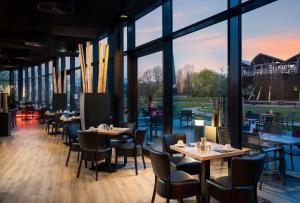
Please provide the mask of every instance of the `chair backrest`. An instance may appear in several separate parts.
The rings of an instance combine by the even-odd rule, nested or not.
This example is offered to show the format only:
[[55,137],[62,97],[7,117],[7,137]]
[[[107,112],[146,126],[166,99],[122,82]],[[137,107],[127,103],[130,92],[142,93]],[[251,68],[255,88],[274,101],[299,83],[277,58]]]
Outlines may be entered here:
[[205,126],[205,130],[204,134],[208,142],[209,141],[214,142],[216,143],[217,141],[217,128],[213,126]]
[[68,135],[70,139],[76,139],[78,137],[77,134],[78,131],[81,130],[81,127],[79,122],[72,122],[68,124],[67,127],[67,135]]
[[110,148],[110,146],[109,141],[107,137],[99,134],[95,131],[97,130],[86,130],[84,131],[78,131],[78,137],[81,148],[91,150],[96,150]]
[[123,122],[119,125],[122,127],[131,129],[127,132],[128,134],[133,136],[135,132],[136,128],[136,123],[134,122]]
[[271,123],[267,123],[265,126],[264,132],[275,134],[282,134],[283,130],[283,126],[280,122],[280,125],[279,123],[275,124]]
[[138,128],[135,132],[134,140],[135,146],[142,146],[144,142],[147,130],[146,128]]
[[179,141],[177,140],[182,140],[185,144],[186,142],[186,135],[183,133],[179,133],[177,134],[167,134],[163,135],[162,142],[163,146],[163,150],[164,152],[168,152],[170,154],[177,154],[179,153],[175,151],[171,149],[170,150],[170,146],[175,144]]
[[256,188],[258,181],[259,181],[263,171],[265,159],[265,156],[266,155],[262,154],[254,157],[236,157],[232,159],[232,169],[231,173],[232,181],[232,187],[252,186]]
[[226,144],[230,144],[231,142],[230,136],[229,135],[228,128],[218,128],[218,135],[219,143],[224,145]]
[[153,170],[154,173],[156,177],[157,177],[164,181],[168,181],[170,178],[170,158],[168,153],[164,152],[159,152],[149,148],[149,153]]

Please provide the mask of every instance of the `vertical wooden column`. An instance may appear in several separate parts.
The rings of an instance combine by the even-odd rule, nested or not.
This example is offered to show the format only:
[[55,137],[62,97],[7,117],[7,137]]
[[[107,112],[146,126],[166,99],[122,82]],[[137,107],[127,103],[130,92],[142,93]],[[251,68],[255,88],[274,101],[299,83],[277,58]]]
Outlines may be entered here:
[[[242,105],[241,82],[241,42],[242,44],[241,37],[241,15],[232,17],[228,20],[228,99],[228,117],[229,133],[231,136],[231,144],[233,147],[240,148],[242,147],[241,131],[242,115]],[[241,0],[229,0],[229,9],[241,3]]]
[[131,51],[135,46],[135,25],[134,21],[130,21],[127,25],[127,46],[128,50],[126,51],[128,52],[127,57],[128,77],[128,121],[131,122],[137,122],[137,61],[136,57],[132,51]]
[[[164,122],[164,128],[163,130],[164,134],[173,132],[172,131],[173,117],[173,91],[172,93],[173,85],[173,73],[174,69],[173,64],[173,46],[172,39],[168,39],[164,44],[163,49],[163,100]],[[163,16],[162,14],[163,22],[163,34],[164,36],[169,34],[172,33],[172,1],[166,1],[163,5]]]

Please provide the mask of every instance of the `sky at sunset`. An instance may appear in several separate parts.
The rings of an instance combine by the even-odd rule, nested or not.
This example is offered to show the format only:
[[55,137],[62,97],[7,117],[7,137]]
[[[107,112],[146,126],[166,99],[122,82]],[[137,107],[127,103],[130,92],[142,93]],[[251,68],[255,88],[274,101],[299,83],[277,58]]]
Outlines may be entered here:
[[[278,1],[251,12],[247,13],[242,16],[242,36],[243,38],[242,51],[243,60],[251,61],[258,53],[263,53],[277,57],[285,60],[300,52],[300,28],[299,24],[300,14],[299,10],[300,6],[300,0],[278,0]],[[177,70],[187,64],[193,65],[195,71],[199,71],[205,68],[214,70],[218,72],[222,66],[227,73],[227,21],[226,21],[174,40],[173,46],[175,69]],[[177,30],[212,15],[225,10],[227,6],[227,0],[173,0],[173,31]],[[162,32],[161,27],[161,19],[162,11],[160,6],[159,8],[137,21],[136,26],[136,44],[139,45],[154,39],[160,37]],[[162,63],[162,54],[158,53],[143,57],[138,60],[139,64],[139,77],[146,70]]]

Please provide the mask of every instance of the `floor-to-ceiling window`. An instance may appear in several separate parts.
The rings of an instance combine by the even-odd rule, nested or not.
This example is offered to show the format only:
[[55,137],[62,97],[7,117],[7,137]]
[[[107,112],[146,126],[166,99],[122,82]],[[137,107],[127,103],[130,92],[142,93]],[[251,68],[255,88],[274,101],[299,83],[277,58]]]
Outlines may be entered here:
[[178,38],[173,41],[174,71],[173,100],[173,132],[185,132],[192,139],[194,134],[193,125],[194,120],[204,120],[205,124],[222,127],[226,125],[227,105],[227,64],[227,22],[220,23],[185,36]]
[[70,68],[70,57],[65,57],[65,68],[67,71],[66,86],[67,102],[67,108],[70,109],[70,95],[71,97],[70,93],[71,95],[70,90],[70,70],[69,72]]
[[74,93],[75,109],[78,110],[79,110],[79,105],[80,101],[79,100],[81,89],[81,83],[82,85],[81,78],[81,73],[79,57],[75,57],[75,86]]
[[28,74],[28,79],[27,77],[28,81],[28,92],[27,97],[28,95],[27,100],[32,102],[32,73],[31,75],[32,68],[30,67],[27,68]]
[[38,66],[34,66],[34,70],[33,68],[34,74],[34,97],[33,101],[34,100],[33,102],[36,104],[38,104]]
[[161,134],[163,127],[164,112],[163,111],[163,88],[162,84],[163,80],[162,67],[162,52],[155,53],[138,58],[138,104],[137,108],[138,118],[138,125],[147,127],[149,131],[149,139],[154,136],[158,136]]
[[16,100],[19,100],[18,95],[19,85],[18,81],[19,77],[18,70],[14,70],[14,89],[13,87],[14,91],[13,89],[14,92],[13,93]]
[[49,62],[49,73],[48,78],[49,76],[49,102],[50,106],[52,105],[53,89],[53,84],[52,73],[53,75],[52,71],[53,65],[53,61],[49,61],[48,64]]
[[45,76],[46,78],[45,73],[45,64],[44,62],[41,66],[41,104],[44,105],[46,104],[46,94],[45,87],[46,83]]
[[[300,29],[297,25],[300,14],[298,10],[300,2],[293,0],[280,0],[242,15],[242,89],[244,103],[245,125],[249,125],[251,132],[254,127],[257,131],[291,134],[294,126],[300,123],[300,110],[299,106],[300,98],[300,79],[299,75],[300,65]],[[258,122],[251,122],[251,127],[249,121],[256,118]],[[267,126],[267,121],[270,121]]]
[[9,71],[0,71],[0,92],[4,91],[8,91],[9,87]]

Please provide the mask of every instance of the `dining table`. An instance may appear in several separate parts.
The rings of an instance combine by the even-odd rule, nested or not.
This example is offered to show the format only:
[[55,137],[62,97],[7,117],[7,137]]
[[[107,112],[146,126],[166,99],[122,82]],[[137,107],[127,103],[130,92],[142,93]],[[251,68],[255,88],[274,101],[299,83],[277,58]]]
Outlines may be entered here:
[[[129,129],[131,128],[115,127],[110,128],[108,125],[108,127],[103,127],[91,128],[88,130],[96,130],[97,133],[103,136],[106,136],[108,140],[109,139],[120,136],[121,135],[131,130]],[[107,160],[106,159],[104,163],[100,163],[96,166],[99,172],[100,171],[107,172],[112,173],[110,172],[115,172],[115,170],[111,170],[116,168],[118,169],[124,167],[124,165],[122,164],[118,164],[117,167],[115,165],[111,164],[109,165]],[[93,170],[96,168],[92,167],[91,170]]]
[[[210,178],[210,161],[212,160],[235,157],[244,155],[250,150],[246,148],[242,149],[232,148],[229,150],[224,150],[224,145],[211,142],[207,141],[206,144],[206,149],[202,150],[196,147],[197,145],[196,143],[186,144],[182,146],[175,145],[171,145],[170,148],[173,150],[195,159],[201,161],[201,173],[200,177],[201,187],[201,202],[206,202],[206,180]],[[231,163],[229,160],[228,164],[229,168],[228,173],[230,173]]]
[[247,139],[248,144],[265,147],[269,147],[273,145],[282,147],[282,150],[279,150],[279,169],[281,181],[284,186],[287,183],[285,182],[286,176],[286,168],[285,159],[284,146],[288,146],[299,145],[300,143],[300,138],[291,136],[292,135],[279,134],[265,133],[265,132],[257,134],[252,133],[247,131],[243,131],[244,136],[247,135],[248,137],[248,141]]

